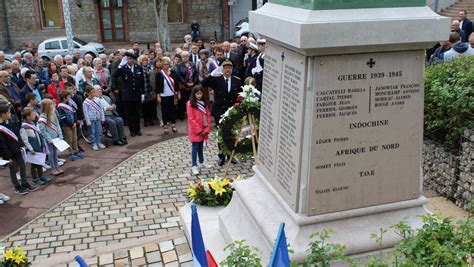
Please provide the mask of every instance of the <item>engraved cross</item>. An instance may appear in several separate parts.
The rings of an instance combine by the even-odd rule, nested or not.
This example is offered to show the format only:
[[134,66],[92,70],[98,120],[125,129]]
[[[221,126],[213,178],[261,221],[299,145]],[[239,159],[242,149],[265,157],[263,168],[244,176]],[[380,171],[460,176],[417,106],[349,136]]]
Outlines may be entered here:
[[374,58],[370,58],[370,59],[367,63],[367,65],[370,67],[368,68],[373,68],[373,66],[377,63],[372,59]]

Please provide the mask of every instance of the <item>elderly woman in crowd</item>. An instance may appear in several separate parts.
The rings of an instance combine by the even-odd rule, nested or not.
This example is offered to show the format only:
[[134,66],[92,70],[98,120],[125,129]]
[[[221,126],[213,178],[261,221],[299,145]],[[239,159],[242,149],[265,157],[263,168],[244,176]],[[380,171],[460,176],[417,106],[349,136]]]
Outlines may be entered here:
[[[163,61],[161,57],[157,57],[154,62],[154,66],[150,71],[150,82],[152,89],[152,91],[155,92],[155,96],[157,91],[156,82],[156,76],[161,74],[160,73],[161,69],[162,70],[163,65]],[[157,103],[156,100],[156,96],[155,98],[152,103],[153,103],[154,116],[156,113],[157,117],[155,118],[157,118],[160,124],[160,126],[164,126],[163,124],[162,117],[161,104]]]
[[99,84],[103,90],[104,95],[108,95],[110,92],[109,87],[110,89],[111,80],[111,76],[108,68],[103,67],[103,60],[100,58],[96,58],[93,60],[94,72],[94,76],[98,79],[99,83]]
[[[107,59],[107,55],[102,53],[101,55],[100,53],[98,58],[101,60],[103,68],[108,68],[109,64],[109,63]],[[94,64],[93,64],[94,66],[96,65]]]
[[69,68],[72,68],[74,71],[74,73],[77,72],[78,68],[76,63],[75,65],[73,62],[73,57],[71,55],[68,55],[64,56],[65,65]]
[[178,75],[179,83],[179,87],[181,94],[181,99],[178,106],[178,115],[179,119],[184,120],[186,111],[186,104],[189,99],[191,91],[194,85],[198,84],[198,74],[194,63],[190,62],[190,55],[188,51],[184,51],[181,53],[182,61],[179,65],[178,63],[176,70]]
[[94,77],[93,73],[93,69],[90,67],[84,67],[83,70],[83,79],[80,79],[78,88],[81,93],[84,93],[86,85],[89,85],[93,87],[95,85],[99,85],[99,82],[96,77]]
[[60,55],[55,55],[53,60],[57,67],[57,69],[64,64],[64,60],[62,56]]
[[176,107],[180,98],[180,93],[178,87],[179,80],[175,71],[170,68],[171,64],[171,59],[168,57],[164,57],[162,70],[156,74],[155,79],[157,92],[157,102],[161,104],[162,116],[164,127],[164,133],[168,135],[168,130],[169,124],[171,124],[171,128],[174,133],[178,133],[175,125],[176,115]]
[[154,102],[156,99],[156,93],[152,89],[150,81],[150,72],[149,59],[147,55],[144,54],[138,57],[138,64],[142,67],[144,74],[144,80],[145,98],[142,107],[144,108],[142,109],[144,120],[144,127],[153,126],[154,124],[153,119],[157,116],[153,113],[156,113],[156,108]]

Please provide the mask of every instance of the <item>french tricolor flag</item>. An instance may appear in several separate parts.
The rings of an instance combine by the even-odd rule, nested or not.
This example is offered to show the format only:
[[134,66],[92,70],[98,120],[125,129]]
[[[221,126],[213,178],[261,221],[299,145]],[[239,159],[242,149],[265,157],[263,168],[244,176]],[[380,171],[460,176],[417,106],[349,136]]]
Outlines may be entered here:
[[206,251],[204,244],[201,230],[197,210],[195,204],[192,204],[191,207],[192,212],[191,229],[192,247],[194,263],[194,267],[216,267],[218,266],[212,255],[209,251]]

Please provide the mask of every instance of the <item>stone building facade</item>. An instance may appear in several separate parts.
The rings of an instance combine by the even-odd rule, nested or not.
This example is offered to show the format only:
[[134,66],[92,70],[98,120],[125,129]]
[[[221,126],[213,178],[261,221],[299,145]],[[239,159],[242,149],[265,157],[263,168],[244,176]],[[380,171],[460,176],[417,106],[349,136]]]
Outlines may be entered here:
[[[141,43],[151,43],[157,41],[156,17],[154,4],[156,0],[69,0],[70,10],[74,36],[78,37],[86,41],[109,42],[128,42],[137,41]],[[64,23],[61,0],[0,0],[0,49],[8,47],[16,49],[29,42],[36,46],[45,39],[65,35]],[[201,34],[206,40],[215,36],[220,39],[229,38],[229,9],[227,1],[221,0],[170,0],[171,5],[175,8],[174,15],[175,22],[169,22],[172,42],[181,42],[183,36],[190,32],[190,23],[195,22],[200,24]],[[111,31],[115,31],[111,39]],[[49,15],[53,19],[46,19]],[[8,28],[4,24],[8,22]]]

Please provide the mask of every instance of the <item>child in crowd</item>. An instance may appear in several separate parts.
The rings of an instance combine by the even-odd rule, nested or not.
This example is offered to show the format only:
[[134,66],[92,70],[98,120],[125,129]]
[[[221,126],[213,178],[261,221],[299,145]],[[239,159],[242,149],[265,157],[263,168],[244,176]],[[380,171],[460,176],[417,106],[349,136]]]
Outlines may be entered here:
[[69,104],[71,101],[71,94],[67,91],[60,91],[59,97],[61,102],[58,106],[58,111],[60,115],[59,119],[62,127],[63,133],[64,131],[65,140],[69,145],[69,160],[73,161],[80,156],[79,155],[77,136],[77,117],[76,110]]
[[[15,193],[24,195],[37,190],[37,189],[29,184],[26,179],[26,166],[22,155],[21,150],[24,145],[21,139],[18,127],[11,119],[10,102],[2,102],[0,105],[0,157],[5,160],[9,161],[8,165],[10,172],[11,181],[15,189]],[[18,180],[16,172],[19,167],[20,173],[21,184]]]
[[[59,122],[60,115],[57,108],[56,107],[58,104],[54,98],[51,94],[45,93],[43,96],[44,99],[51,99],[49,100],[53,101],[53,106],[54,104],[53,111],[54,113],[58,119]],[[59,157],[59,154],[58,156],[58,166],[63,166],[66,160]]]
[[41,112],[40,107],[38,104],[38,99],[36,94],[34,93],[27,93],[25,98],[27,103],[27,105],[26,107],[33,109],[33,113],[35,114],[35,118],[34,121],[37,122],[39,118]]
[[[48,154],[46,140],[42,137],[41,132],[39,128],[35,122],[35,111],[30,107],[25,107],[22,112],[23,122],[21,126],[20,133],[21,137],[26,148],[31,154],[35,154],[36,152]],[[43,166],[35,164],[31,164],[32,183],[42,186],[51,180],[47,177],[43,176]]]
[[104,110],[100,103],[100,100],[96,96],[96,88],[88,85],[84,88],[87,96],[83,103],[83,108],[84,118],[86,123],[89,128],[90,140],[92,145],[92,149],[95,151],[106,148],[106,146],[100,142],[102,133],[102,123],[105,122],[105,115]]
[[[76,86],[72,83],[67,82],[64,86],[65,87],[65,91],[67,91],[72,94],[71,95],[71,99],[68,104],[69,105],[75,109],[76,113],[76,128],[80,128],[84,119],[83,110],[83,97],[77,93]],[[82,159],[83,157],[81,153],[83,150],[79,144],[78,142],[78,149],[79,149],[75,155],[77,159],[78,158]]]
[[203,90],[201,86],[194,86],[191,92],[190,100],[187,102],[188,126],[188,132],[189,138],[192,144],[192,171],[193,175],[199,174],[199,169],[197,166],[197,157],[199,157],[199,167],[204,168],[203,144],[206,139],[207,141],[210,131],[211,133],[211,121],[210,117],[209,106],[207,103],[207,99],[204,98]]
[[38,121],[39,128],[43,137],[47,140],[47,144],[49,152],[48,156],[49,160],[50,166],[52,170],[51,174],[56,176],[61,174],[65,172],[59,168],[58,159],[58,152],[56,147],[54,145],[52,140],[56,138],[63,139],[63,136],[59,122],[55,112],[55,106],[53,101],[49,99],[43,99],[41,102],[41,112],[40,117]]

